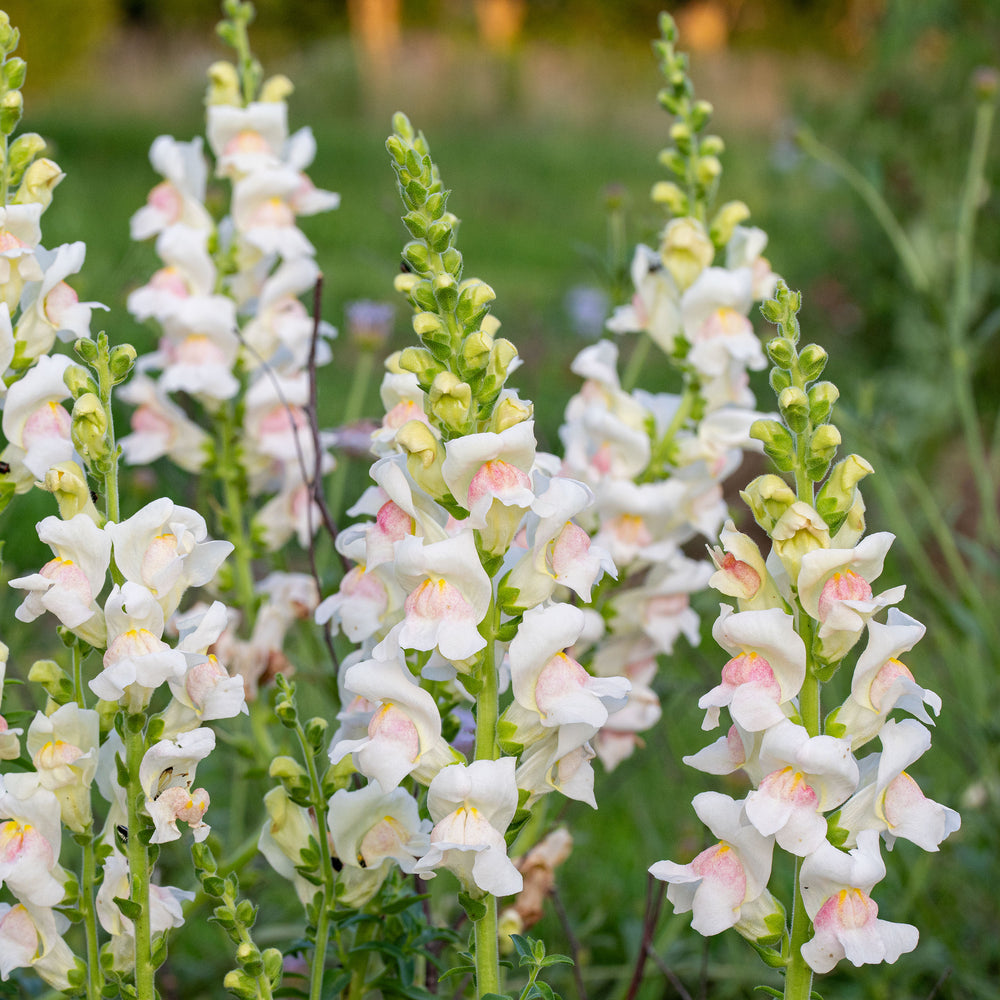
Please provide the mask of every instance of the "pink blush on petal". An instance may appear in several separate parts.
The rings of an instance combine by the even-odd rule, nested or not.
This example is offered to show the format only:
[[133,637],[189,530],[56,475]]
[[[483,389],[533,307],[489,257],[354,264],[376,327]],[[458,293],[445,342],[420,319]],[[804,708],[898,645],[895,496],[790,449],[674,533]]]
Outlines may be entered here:
[[843,573],[835,573],[825,584],[821,592],[818,603],[818,619],[822,622],[826,621],[834,605],[842,601],[865,601],[873,599],[873,592],[871,586],[864,578],[849,569]]

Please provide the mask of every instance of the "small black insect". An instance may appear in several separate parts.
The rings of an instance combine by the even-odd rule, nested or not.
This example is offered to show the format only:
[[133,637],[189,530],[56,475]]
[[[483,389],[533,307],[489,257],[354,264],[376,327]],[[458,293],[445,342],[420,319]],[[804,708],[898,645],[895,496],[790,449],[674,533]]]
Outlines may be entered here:
[[406,260],[401,260],[400,265],[400,269],[401,273],[414,273],[412,268]]
[[122,825],[116,825],[116,832],[122,843],[127,845],[128,841],[128,830],[126,826]]
[[10,471],[10,464],[4,461],[0,461],[0,475],[7,475]]

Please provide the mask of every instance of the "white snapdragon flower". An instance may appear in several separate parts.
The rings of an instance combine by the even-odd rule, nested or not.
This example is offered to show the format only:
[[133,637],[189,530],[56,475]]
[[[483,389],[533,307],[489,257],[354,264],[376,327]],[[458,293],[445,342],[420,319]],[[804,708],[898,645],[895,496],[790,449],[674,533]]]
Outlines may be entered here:
[[822,642],[822,655],[831,661],[842,659],[860,637],[868,620],[880,610],[901,600],[905,593],[905,586],[897,586],[875,597],[870,583],[881,574],[885,556],[895,537],[887,531],[865,536],[853,549],[820,548],[803,554],[797,580],[798,595],[804,610],[820,624],[818,635]]
[[340,789],[330,798],[328,820],[335,851],[343,866],[338,878],[346,888],[341,900],[347,906],[361,906],[373,896],[387,876],[393,862],[406,874],[412,873],[418,858],[428,849],[430,822],[420,819],[417,801],[402,787],[385,792],[375,783],[354,791]]
[[680,295],[672,274],[664,266],[659,253],[647,246],[640,244],[636,246],[630,270],[635,291],[630,303],[616,308],[605,326],[614,333],[645,332],[667,355],[674,351],[676,338],[681,331]]
[[722,670],[722,683],[703,696],[698,704],[706,713],[702,728],[711,729],[718,725],[720,707],[728,707],[734,722],[751,731],[758,731],[774,725],[786,717],[781,707],[797,695],[805,678],[806,654],[804,643],[795,630],[792,616],[777,608],[733,613],[729,606],[723,604],[712,632],[716,642],[733,655]]
[[[217,270],[208,251],[209,230],[177,223],[164,230],[156,240],[156,253],[166,265],[154,273],[149,282],[128,294],[127,309],[137,320],[144,320],[151,317],[163,322],[185,312],[204,311],[206,304],[205,299],[213,299],[217,278]],[[223,308],[218,302],[212,301],[211,309]]]
[[517,809],[518,793],[515,781],[515,760],[511,756],[496,760],[479,760],[467,765],[458,764],[442,769],[429,786],[427,803],[434,825],[430,835],[430,848],[413,869],[424,878],[433,878],[439,868],[447,868],[455,874],[466,891],[504,896],[519,892],[523,885],[522,876],[507,856],[504,834]]
[[105,621],[96,600],[105,585],[111,551],[110,538],[86,513],[79,513],[66,522],[52,515],[37,524],[38,538],[52,548],[54,557],[37,573],[9,581],[12,587],[27,591],[27,596],[14,613],[18,621],[31,622],[47,611],[55,615],[63,625],[91,645],[103,647],[105,636]]
[[609,714],[624,705],[630,686],[626,677],[594,677],[564,651],[577,641],[583,628],[584,616],[580,609],[568,604],[557,604],[528,610],[508,650],[513,696],[520,706],[539,715],[543,726],[552,727],[581,723],[592,727],[595,731],[607,722]]
[[297,805],[290,800],[284,787],[278,785],[264,795],[264,805],[268,815],[258,840],[258,849],[275,871],[292,884],[301,903],[306,906],[311,902],[316,890],[316,886],[301,876],[296,869],[303,864],[301,852],[310,850],[317,841],[316,825],[307,808]]
[[206,431],[190,420],[182,408],[169,399],[162,387],[144,374],[138,372],[118,390],[119,397],[135,407],[130,417],[132,432],[119,441],[127,464],[144,466],[166,455],[178,466],[188,472],[200,472],[209,456],[210,438]]
[[187,587],[202,586],[213,579],[220,565],[233,549],[231,541],[207,540],[207,528],[204,518],[195,511],[175,504],[167,498],[161,498],[148,504],[130,518],[117,524],[111,522],[106,528],[112,539],[116,564],[128,581],[142,585],[152,591],[167,617],[176,609]]
[[252,102],[245,107],[222,104],[211,104],[207,110],[207,139],[217,162],[216,171],[219,176],[238,177],[259,169],[274,166],[279,163],[288,136],[287,105],[282,101],[268,102]]
[[166,681],[183,679],[187,664],[183,653],[170,647],[162,638],[165,613],[152,592],[141,585],[127,581],[123,586],[113,588],[105,604],[105,617],[107,624],[107,649],[103,658],[103,669],[90,682],[90,687],[98,697],[108,701],[119,701],[131,712],[141,711],[148,704],[154,690]]
[[649,870],[653,876],[668,883],[667,896],[677,913],[692,911],[692,928],[707,937],[733,927],[740,929],[740,921],[757,914],[753,906],[760,898],[769,896],[766,889],[772,862],[773,838],[764,836],[746,819],[742,803],[716,792],[704,792],[694,797],[693,804],[697,815],[719,839],[719,843],[703,851],[686,866],[665,860],[652,865]]
[[12,971],[21,968],[30,968],[56,991],[70,991],[68,972],[77,967],[77,959],[61,935],[69,928],[69,920],[49,907],[25,903],[11,904],[0,901],[0,979],[7,981]]
[[872,620],[868,624],[869,642],[858,658],[852,679],[851,694],[828,720],[828,727],[835,724],[843,727],[855,750],[879,734],[890,711],[899,706],[925,723],[934,725],[927,708],[937,714],[942,707],[939,695],[918,685],[909,669],[899,660],[899,656],[911,649],[924,636],[925,626],[896,608],[889,608],[886,625]]
[[404,648],[423,650],[438,649],[445,658],[453,660],[467,659],[487,645],[477,627],[485,617],[492,595],[492,584],[481,564],[472,531],[467,528],[450,538],[425,544],[413,535],[401,539],[396,546],[395,573],[400,585],[409,592],[404,604],[405,617],[401,624],[395,627],[383,643],[397,642]]
[[161,740],[147,750],[140,764],[139,780],[146,797],[145,806],[156,827],[150,843],[164,843],[178,839],[181,835],[176,824],[179,819],[185,821],[192,831],[196,842],[206,839],[211,828],[202,821],[209,804],[209,797],[204,788],[192,789],[197,764],[208,756],[215,747],[215,734],[210,728],[199,728],[178,735],[176,740]]
[[802,899],[814,927],[814,937],[802,946],[802,957],[816,973],[830,972],[841,958],[846,958],[854,965],[894,962],[902,954],[913,950],[917,946],[918,930],[911,925],[878,920],[879,908],[870,895],[872,887],[884,877],[886,870],[879,851],[877,832],[868,829],[859,834],[857,847],[846,854],[826,842],[803,862],[800,874]]
[[[66,355],[43,355],[27,373],[7,391],[2,420],[2,430],[8,444],[3,456],[10,464],[23,466],[34,480],[43,480],[51,467],[74,457],[74,448],[71,439],[71,415],[60,403],[71,395],[62,377],[72,362]],[[19,492],[29,489],[33,480],[29,478],[27,484]]]
[[790,853],[803,857],[812,853],[826,840],[827,822],[824,814],[844,802],[856,789],[859,776],[858,764],[851,755],[849,741],[822,735],[810,738],[804,727],[785,720],[769,728],[764,734],[756,763],[763,776],[747,797],[745,807],[747,819],[765,836],[774,836],[778,845]]
[[941,842],[961,825],[960,816],[955,810],[926,798],[916,781],[907,773],[907,768],[929,749],[931,742],[930,732],[916,720],[887,721],[879,734],[883,749],[881,753],[868,755],[862,763],[861,779],[858,791],[841,809],[837,822],[839,826],[848,830],[847,846],[855,846],[862,830],[874,830],[882,833],[890,850],[898,837],[908,840],[927,851],[937,851]]
[[131,239],[138,241],[145,240],[174,225],[183,224],[193,228],[208,230],[212,228],[212,220],[204,206],[207,166],[202,150],[202,141],[199,137],[187,142],[180,142],[169,136],[164,135],[156,138],[150,147],[149,158],[153,168],[166,179],[152,189],[144,206],[134,213],[130,221]]
[[18,303],[25,282],[42,280],[43,273],[36,258],[35,251],[41,239],[40,219],[43,209],[41,203],[31,203],[0,206],[0,295],[10,310],[14,310]]
[[11,773],[0,776],[0,884],[5,885],[23,902],[40,907],[51,907],[60,903],[64,896],[65,873],[58,863],[62,835],[60,806],[55,794],[43,786],[36,773]]
[[358,769],[388,793],[408,774],[426,784],[444,767],[460,758],[441,736],[441,719],[434,697],[419,685],[401,660],[401,651],[392,660],[370,659],[349,666],[344,677],[345,691],[363,697],[374,709],[364,738],[353,740],[342,740],[330,748],[330,761],[335,764],[352,752]]
[[100,740],[98,712],[82,709],[74,702],[67,702],[47,716],[39,711],[29,726],[26,738],[26,747],[43,787],[53,791],[59,801],[63,823],[76,833],[83,833],[92,820],[90,787],[96,773]]

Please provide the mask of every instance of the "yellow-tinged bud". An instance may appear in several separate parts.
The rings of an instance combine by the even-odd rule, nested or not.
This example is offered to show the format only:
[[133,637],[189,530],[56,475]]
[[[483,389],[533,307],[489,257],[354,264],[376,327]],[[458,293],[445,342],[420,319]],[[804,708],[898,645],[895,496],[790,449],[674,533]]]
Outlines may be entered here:
[[664,205],[673,215],[678,216],[685,215],[689,210],[689,202],[687,196],[677,184],[667,181],[659,181],[652,187],[651,198],[655,203]]
[[425,422],[414,420],[406,423],[396,433],[395,442],[407,455],[407,468],[414,480],[434,498],[442,497],[449,492],[440,471],[444,460],[444,448],[432,429]]
[[20,90],[8,90],[0,100],[0,132],[9,135],[14,131],[23,113],[23,96]]
[[846,457],[832,469],[828,478],[816,497],[816,508],[830,527],[831,532],[837,532],[840,528],[855,504],[857,495],[857,484],[875,470],[863,457],[853,454]]
[[434,379],[429,392],[429,410],[442,424],[456,431],[463,430],[468,420],[472,399],[471,387],[451,372],[441,372]]
[[43,212],[52,201],[52,192],[65,176],[58,164],[47,158],[36,159],[26,170],[14,199],[15,204],[41,204]]
[[699,160],[696,169],[696,177],[701,184],[707,186],[714,182],[722,174],[722,166],[720,160],[715,156],[702,156]]
[[487,366],[494,343],[493,337],[481,330],[466,337],[462,345],[461,353],[462,363],[465,370],[473,372],[482,370]]
[[8,154],[8,159],[12,176],[19,177],[35,158],[41,154],[46,148],[46,141],[36,133],[23,133],[11,144]]
[[856,490],[854,496],[854,500],[839,528],[832,536],[831,545],[837,548],[854,548],[865,534],[866,526],[865,512],[866,508],[861,492]]
[[309,778],[306,771],[293,757],[281,755],[274,758],[269,768],[269,776],[279,780],[296,780]]
[[490,430],[495,433],[499,433],[515,425],[530,419],[533,414],[533,404],[512,396],[506,396],[499,401],[490,419]]
[[754,479],[740,495],[750,508],[756,521],[765,532],[770,536],[776,522],[792,504],[796,502],[796,495],[784,480],[773,474],[765,474]]
[[57,502],[61,518],[66,522],[79,513],[85,513],[99,526],[103,526],[104,519],[95,506],[87,479],[83,471],[75,461],[66,461],[49,468],[41,488],[53,494]]
[[775,524],[771,532],[774,550],[782,562],[792,582],[797,580],[802,556],[817,549],[830,547],[830,536],[828,528],[822,517],[807,503],[797,501],[788,507]]
[[703,270],[711,264],[715,255],[715,248],[701,223],[693,218],[685,217],[672,220],[665,228],[661,244],[660,252],[664,265],[672,276],[680,291],[686,290]]
[[713,241],[717,246],[725,246],[731,238],[735,227],[749,218],[751,213],[747,205],[741,201],[732,201],[724,204],[715,215],[710,225],[710,234]]
[[227,61],[218,61],[209,66],[208,72],[209,85],[206,97],[206,105],[238,105],[242,104],[239,74],[236,67]]
[[493,314],[489,314],[482,319],[480,326],[481,330],[491,336],[495,336],[501,325],[501,321]]
[[407,295],[420,280],[419,276],[411,272],[401,272],[395,276],[393,284],[396,291]]
[[503,337],[494,341],[490,354],[489,371],[501,385],[506,379],[509,366],[517,356],[517,350],[513,343]]
[[106,456],[108,449],[106,438],[108,427],[107,414],[99,398],[92,393],[85,393],[76,400],[72,412],[72,420],[71,435],[74,445],[83,457],[90,462]]
[[288,77],[282,74],[277,74],[267,79],[264,83],[260,92],[259,101],[267,103],[277,103],[286,100],[294,91],[294,85]]
[[384,362],[384,366],[387,372],[394,374],[400,374],[405,370],[399,365],[403,351],[396,351],[387,356]]

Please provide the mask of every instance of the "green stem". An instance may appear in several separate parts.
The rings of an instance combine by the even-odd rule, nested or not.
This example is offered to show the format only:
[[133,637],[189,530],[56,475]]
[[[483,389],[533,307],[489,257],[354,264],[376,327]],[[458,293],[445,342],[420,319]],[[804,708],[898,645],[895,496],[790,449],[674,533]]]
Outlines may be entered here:
[[107,334],[103,332],[98,335],[98,358],[97,371],[99,383],[99,398],[106,417],[107,429],[105,436],[108,468],[102,473],[105,502],[105,514],[108,521],[116,523],[120,520],[120,508],[118,478],[118,449],[116,440],[112,407],[112,394],[114,382],[111,371],[110,350]]
[[695,381],[687,381],[680,403],[670,423],[659,440],[655,442],[647,468],[638,481],[643,483],[663,478],[670,451],[677,433],[681,430],[689,418],[700,395],[700,385]]
[[138,1000],[155,1000],[154,977],[151,956],[152,949],[150,915],[150,867],[147,847],[140,835],[143,825],[141,811],[145,796],[139,781],[139,770],[145,750],[145,715],[139,714],[126,716],[125,735],[126,761],[129,777],[126,791],[128,822],[127,856],[130,880],[130,900],[138,906],[138,915],[132,920],[135,943],[134,961],[135,971],[135,984]]
[[809,1000],[812,981],[812,970],[801,956],[801,947],[809,937],[810,921],[802,900],[799,885],[799,876],[803,859],[797,857],[795,867],[795,892],[793,906],[790,959],[785,974],[784,1000]]
[[234,544],[234,588],[236,600],[243,615],[246,630],[250,631],[254,622],[256,607],[251,541],[246,529],[246,514],[243,503],[244,489],[244,477],[237,453],[237,431],[234,407],[230,401],[224,408],[219,421],[218,444],[221,460],[218,475],[222,478],[228,538]]
[[983,526],[992,545],[1000,547],[1000,514],[997,509],[996,492],[974,398],[968,335],[972,301],[972,268],[977,209],[980,193],[985,182],[985,169],[996,106],[992,100],[982,100],[977,107],[972,147],[959,213],[956,234],[956,254],[952,295],[948,316],[948,330],[953,388],[980,502]]
[[634,388],[645,365],[652,341],[648,335],[639,335],[622,378],[622,387],[627,393]]
[[310,1000],[320,1000],[322,989],[330,930],[330,913],[335,901],[335,888],[336,874],[333,869],[330,852],[326,847],[328,834],[327,803],[323,794],[322,784],[316,766],[316,755],[300,722],[296,720],[295,729],[309,777],[312,805],[316,819],[321,867],[323,900],[317,918],[313,960],[310,977]]
[[357,953],[353,950],[374,938],[376,926],[374,922],[370,921],[359,924],[354,940],[350,956],[352,960],[351,969],[351,979],[348,989],[347,1000],[364,1000],[366,995],[365,988],[371,952],[366,949]]
[[78,905],[83,918],[85,933],[87,960],[87,1000],[99,1000],[104,984],[104,980],[99,960],[99,943],[96,912],[94,900],[94,887],[96,880],[96,865],[92,827],[87,833],[87,838],[83,846],[81,881],[81,889]]
[[487,894],[482,900],[486,907],[486,912],[482,918],[475,922],[475,951],[477,994],[480,998],[490,993],[500,993],[498,931],[497,899],[493,894]]
[[[487,643],[481,668],[482,687],[477,694],[475,760],[496,760],[499,756],[496,734],[499,712],[498,674],[495,656],[495,642],[500,623],[499,606],[492,600],[485,619],[491,624],[486,636]],[[485,914],[474,924],[477,996],[500,992],[497,901],[494,895],[487,893],[481,900],[485,907]]]
[[811,132],[804,130],[797,135],[797,141],[804,152],[833,169],[866,203],[892,244],[913,287],[921,294],[926,294],[930,288],[930,279],[905,231],[880,193],[863,174],[831,149],[819,142]]
[[80,646],[79,641],[74,641],[71,648],[74,694],[74,698],[80,708],[86,709],[86,696],[83,681],[82,665],[83,655]]

